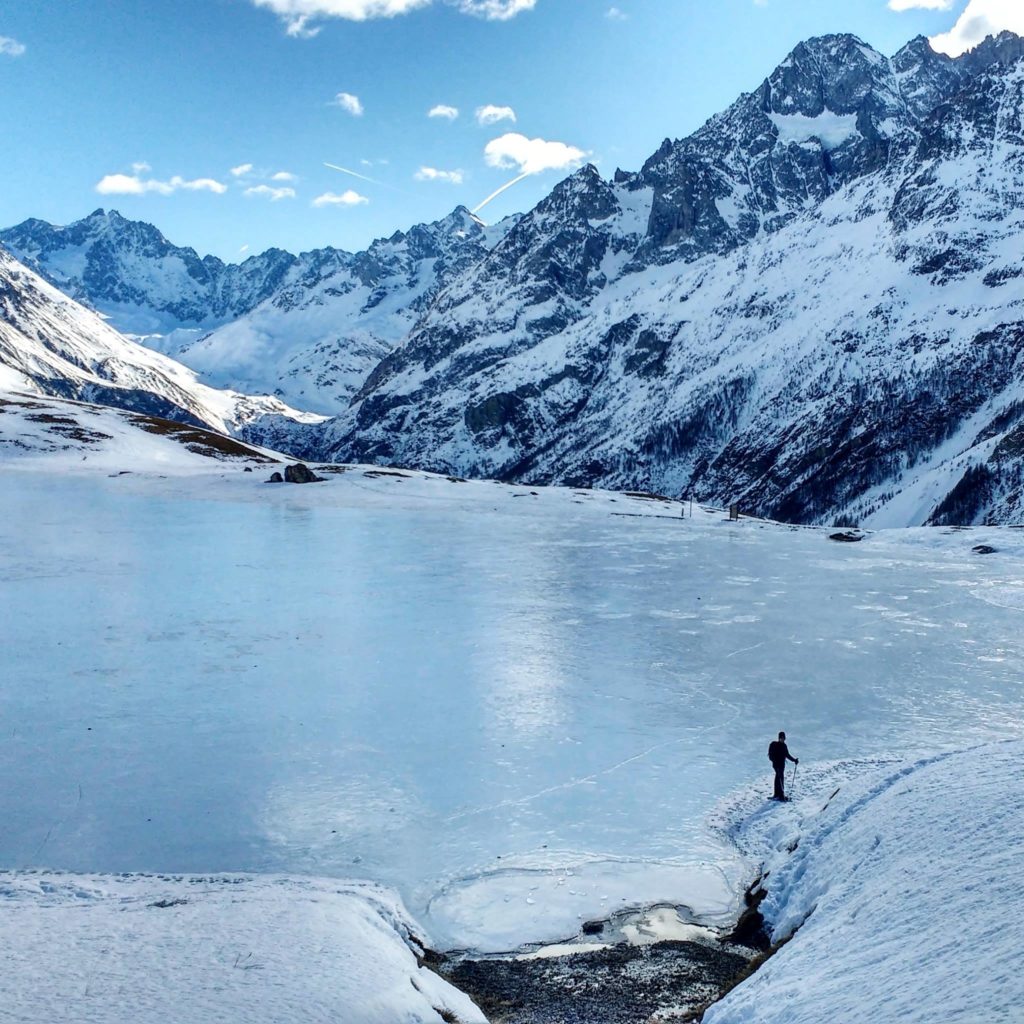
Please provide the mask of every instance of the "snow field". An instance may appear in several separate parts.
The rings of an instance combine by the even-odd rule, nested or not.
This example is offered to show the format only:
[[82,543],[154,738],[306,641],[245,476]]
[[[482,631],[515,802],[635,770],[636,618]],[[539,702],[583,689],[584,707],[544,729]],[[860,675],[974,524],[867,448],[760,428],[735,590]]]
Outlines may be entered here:
[[1024,977],[1019,970],[1021,919],[1024,907],[1019,868],[1024,839],[1024,742],[1012,741],[859,770],[853,779],[837,783],[847,771],[809,775],[804,795],[791,805],[762,807],[738,825],[737,839],[751,854],[759,852],[770,874],[762,908],[776,941],[791,939],[749,979],[705,1015],[704,1024],[856,1024],[868,1020],[906,1024],[1019,1022],[1024,1004]]
[[414,929],[396,896],[373,885],[265,877],[165,877],[0,873],[0,928],[4,967],[0,975],[0,1020],[32,1024],[146,1024],[264,1021],[278,1023],[319,1021],[346,1024],[435,1024],[454,1019],[463,1024],[487,1024],[470,1000],[418,963],[406,937]]

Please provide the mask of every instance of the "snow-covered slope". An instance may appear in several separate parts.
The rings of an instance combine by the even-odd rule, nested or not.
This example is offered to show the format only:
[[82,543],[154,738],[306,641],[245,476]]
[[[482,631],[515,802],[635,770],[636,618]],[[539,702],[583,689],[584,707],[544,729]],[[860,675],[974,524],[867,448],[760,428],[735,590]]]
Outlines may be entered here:
[[704,1024],[858,1024],[866,1020],[898,1021],[902,1024],[932,1024],[937,1021],[1019,1021],[1024,998],[1024,978],[1018,968],[1022,903],[1018,866],[1024,835],[1024,744],[1016,741],[891,765],[834,789],[827,774],[811,779],[807,797],[790,808],[762,807],[740,828],[741,841],[766,861],[768,896],[761,906],[776,942],[791,938],[757,973],[704,1015]]
[[294,423],[314,423],[320,417],[292,410],[275,397],[257,397],[214,389],[199,382],[195,373],[178,363],[120,335],[96,315],[64,295],[0,249],[0,365],[6,367],[5,384],[41,394],[86,400],[208,427],[226,434],[238,431],[266,416],[280,417]]
[[1015,519],[1020,516],[1024,272],[1019,243],[1024,207],[1024,41],[1007,32],[957,61],[936,53],[920,38],[889,59],[852,36],[830,36],[801,43],[764,83],[687,139],[665,143],[637,174],[618,173],[608,182],[589,166],[563,182],[479,264],[441,293],[409,338],[373,372],[352,410],[326,427],[318,456],[370,460],[506,479],[643,488],[731,503],[783,519],[822,522],[845,516],[877,525]]
[[484,258],[515,222],[514,217],[488,228],[461,206],[445,218],[374,242],[366,251],[355,254],[331,247],[294,255],[274,248],[235,266],[210,256],[200,259],[193,249],[174,246],[152,225],[125,219],[116,211],[100,211],[65,227],[34,219],[0,232],[0,241],[22,261],[73,298],[100,312],[115,328],[191,367],[210,385],[250,393],[273,394],[299,407],[330,414],[344,409],[374,367],[401,341],[441,288]]
[[176,356],[216,385],[276,393],[291,403],[326,414],[344,411],[371,371],[405,337],[438,292],[455,277],[482,261],[512,222],[486,227],[461,207],[443,220],[374,242],[367,251],[353,255],[329,248],[302,254],[274,295],[243,317],[180,349]]
[[0,458],[7,467],[44,469],[56,472],[109,470],[119,472],[199,473],[234,463],[252,469],[287,457],[192,424],[123,409],[39,395],[21,387],[12,373],[0,364]]
[[398,897],[379,886],[305,879],[233,876],[171,877],[72,875],[57,873],[0,873],[5,963],[0,989],[6,1021],[76,1024],[160,1024],[169,1021],[212,1022],[272,1021],[276,1024],[321,1020],[350,1024],[487,1024],[471,1001],[419,963],[412,924]]

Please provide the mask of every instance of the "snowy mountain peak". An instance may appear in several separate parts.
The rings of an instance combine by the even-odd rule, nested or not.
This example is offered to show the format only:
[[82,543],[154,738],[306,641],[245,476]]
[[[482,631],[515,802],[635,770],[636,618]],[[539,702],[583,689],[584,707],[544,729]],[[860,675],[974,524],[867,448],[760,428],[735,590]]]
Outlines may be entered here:
[[1024,37],[1009,31],[1003,31],[997,35],[989,36],[974,48],[958,58],[976,73],[997,64],[1008,67],[1020,61],[1024,55]]
[[802,42],[761,84],[685,139],[667,140],[636,174],[619,171],[609,183],[589,165],[564,180],[510,231],[504,243],[442,291],[406,341],[369,376],[350,412],[325,428],[321,457],[364,458],[468,475],[695,493],[717,503],[742,500],[761,513],[800,522],[839,516],[895,524],[1006,519],[1022,507],[1020,353],[1024,344],[1024,299],[1018,237],[1024,229],[1024,70],[1018,72],[1016,37],[1001,37],[954,61],[918,39],[888,59],[855,37],[841,34]]

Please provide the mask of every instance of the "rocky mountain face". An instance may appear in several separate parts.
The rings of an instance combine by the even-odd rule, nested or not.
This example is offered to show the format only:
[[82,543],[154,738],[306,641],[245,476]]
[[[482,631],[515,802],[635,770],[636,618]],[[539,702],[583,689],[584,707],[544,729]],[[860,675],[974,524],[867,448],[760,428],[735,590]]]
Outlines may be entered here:
[[21,261],[76,300],[108,316],[115,327],[124,333],[146,335],[182,328],[211,326],[232,320],[250,311],[278,288],[297,258],[274,248],[234,266],[209,255],[201,259],[193,249],[174,246],[152,225],[123,218],[117,211],[98,209],[86,218],[62,227],[33,218],[0,233],[0,242]]
[[320,418],[291,409],[275,398],[217,390],[201,384],[191,370],[120,335],[96,315],[62,293],[0,249],[0,389],[97,403],[237,435],[266,417],[293,427],[316,423]]
[[346,409],[372,369],[405,337],[441,289],[483,260],[510,224],[485,227],[462,206],[445,218],[375,242],[364,252],[351,254],[330,248],[302,254],[273,295],[243,317],[182,348],[176,355],[212,383],[252,391],[268,390],[301,407],[324,413],[338,413]]
[[954,61],[917,38],[890,59],[850,35],[829,36],[801,43],[764,82],[686,139],[665,142],[637,173],[617,172],[610,182],[587,166],[562,183],[483,258],[452,278],[425,311],[406,341],[382,360],[360,389],[351,408],[301,442],[318,457],[383,462],[502,479],[648,489],[743,505],[749,511],[795,521],[855,520],[875,525],[1019,518],[1024,440],[1024,264],[1019,240],[1024,223],[1024,40],[1007,32]]
[[374,242],[367,251],[353,254],[332,247],[295,255],[274,248],[235,265],[173,245],[153,226],[101,210],[64,228],[34,219],[0,233],[0,241],[19,259],[70,296],[106,316],[116,329],[187,364],[213,386],[275,395],[298,406],[328,413],[344,410],[373,367],[404,337],[440,288],[481,260],[515,220],[487,228],[461,206],[446,218]]

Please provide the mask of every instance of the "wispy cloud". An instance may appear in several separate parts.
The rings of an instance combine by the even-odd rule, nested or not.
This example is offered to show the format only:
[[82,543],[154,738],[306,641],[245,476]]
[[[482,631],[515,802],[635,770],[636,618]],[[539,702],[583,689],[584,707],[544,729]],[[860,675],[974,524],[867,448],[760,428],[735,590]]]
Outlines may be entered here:
[[442,181],[457,185],[463,184],[464,178],[463,170],[458,170],[446,171],[426,166],[422,166],[414,175],[415,179],[419,181]]
[[477,108],[475,114],[478,124],[482,126],[489,126],[506,120],[516,124],[517,118],[514,109],[508,106],[498,106],[489,104]]
[[270,181],[281,182],[294,182],[298,180],[296,175],[287,171],[278,171],[270,176]]
[[[257,6],[271,10],[279,16],[285,24],[287,34],[296,38],[313,38],[320,32],[318,20],[334,18],[356,21],[394,17],[432,6],[436,0],[250,0]],[[463,13],[491,21],[507,21],[521,13],[535,9],[538,0],[443,0]]]
[[253,164],[249,163],[244,163],[230,169],[231,176],[240,177],[250,173],[253,169]]
[[619,8],[615,6],[611,6],[606,12],[605,17],[610,20],[615,21],[623,21],[628,20],[628,15]]
[[355,117],[361,117],[364,113],[364,108],[358,96],[347,92],[339,92],[332,101],[332,105],[339,106],[348,113]]
[[137,174],[129,175],[117,173],[104,176],[95,186],[95,192],[106,195],[142,195],[150,193],[169,195],[180,190],[195,191],[207,191],[221,195],[227,191],[227,186],[211,178],[186,179],[177,175],[166,181],[151,179],[143,179]]
[[368,204],[370,199],[352,190],[348,190],[340,194],[329,192],[324,193],[312,200],[312,206],[319,208],[331,206],[346,206],[350,207]]
[[139,161],[132,164],[133,173],[137,175],[146,173],[152,170],[151,165],[144,161]]
[[18,57],[23,55],[26,51],[27,47],[23,44],[13,38],[4,36],[0,36],[0,54],[13,57]]
[[504,21],[513,18],[518,14],[535,9],[537,0],[454,0],[455,4],[462,13],[468,14],[490,20]]
[[244,190],[244,196],[255,198],[266,198],[273,202],[297,197],[294,189],[290,187],[285,187],[275,188],[265,184],[250,187]]
[[915,9],[936,10],[951,10],[953,5],[953,0],[889,0],[888,6],[892,11],[901,12]]
[[440,104],[431,108],[428,113],[428,118],[438,118],[453,121],[458,118],[459,114],[458,108],[448,105]]

